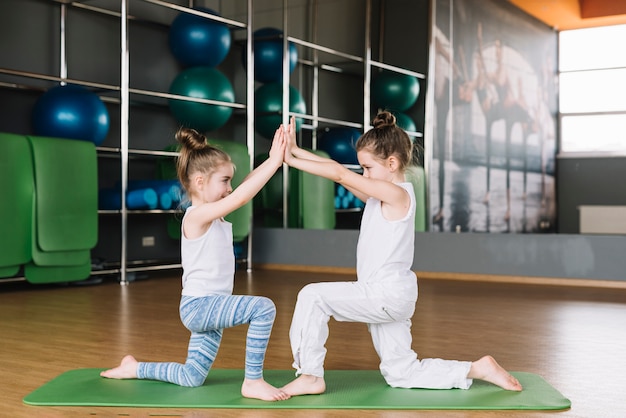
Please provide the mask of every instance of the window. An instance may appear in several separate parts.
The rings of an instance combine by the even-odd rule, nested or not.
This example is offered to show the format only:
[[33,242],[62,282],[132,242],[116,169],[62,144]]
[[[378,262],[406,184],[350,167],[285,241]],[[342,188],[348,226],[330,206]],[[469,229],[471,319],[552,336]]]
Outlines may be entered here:
[[561,131],[560,151],[564,153],[579,152],[626,154],[626,50],[622,45],[626,35],[626,25],[613,26],[565,31],[559,33],[559,100]]

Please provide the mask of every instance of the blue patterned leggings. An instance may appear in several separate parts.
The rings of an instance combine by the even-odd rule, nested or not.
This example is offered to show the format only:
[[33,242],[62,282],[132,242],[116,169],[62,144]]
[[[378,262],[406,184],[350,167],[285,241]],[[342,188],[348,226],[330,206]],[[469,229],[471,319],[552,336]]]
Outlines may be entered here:
[[217,354],[224,328],[245,324],[249,324],[246,343],[245,370],[245,377],[249,379],[258,379],[262,377],[265,354],[276,313],[275,305],[269,298],[257,296],[215,295],[203,297],[182,296],[180,304],[180,315],[183,323],[191,332],[187,358],[185,364],[170,362],[142,362],[138,364],[137,375],[139,379],[150,379],[173,383],[181,386],[194,387],[203,385]]

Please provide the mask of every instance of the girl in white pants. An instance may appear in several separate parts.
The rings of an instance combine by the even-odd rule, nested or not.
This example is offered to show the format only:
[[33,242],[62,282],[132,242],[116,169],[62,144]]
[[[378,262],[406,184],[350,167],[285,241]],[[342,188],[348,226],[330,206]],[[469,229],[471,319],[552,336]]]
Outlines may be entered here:
[[326,350],[324,346],[328,336],[328,322],[331,316],[338,321],[367,323],[375,348],[381,360],[380,369],[387,383],[392,387],[442,389],[457,388],[468,389],[474,379],[486,380],[508,390],[522,390],[521,384],[489,355],[474,362],[436,359],[419,359],[411,347],[411,320],[417,299],[417,279],[411,268],[413,261],[414,241],[415,198],[412,184],[406,181],[404,173],[412,158],[412,142],[406,133],[396,125],[394,116],[386,111],[378,114],[373,122],[373,128],[360,137],[356,144],[357,156],[363,171],[361,176],[332,160],[315,155],[297,146],[295,135],[295,122],[293,118],[288,128],[288,141],[284,162],[295,168],[330,179],[342,185],[365,203],[357,248],[357,282],[316,283],[307,285],[299,293],[290,330],[290,338],[297,378],[282,388],[288,395],[317,394],[325,392],[324,370],[323,366]]

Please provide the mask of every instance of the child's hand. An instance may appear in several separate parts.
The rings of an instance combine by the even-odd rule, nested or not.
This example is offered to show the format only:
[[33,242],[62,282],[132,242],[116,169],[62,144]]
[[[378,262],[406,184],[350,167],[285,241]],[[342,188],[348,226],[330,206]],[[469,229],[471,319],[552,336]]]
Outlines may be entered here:
[[292,149],[291,144],[292,143],[286,142],[286,145],[283,157],[283,161],[287,164],[290,165],[291,161],[295,158],[292,153]]
[[291,116],[290,123],[285,129],[285,135],[286,147],[284,155],[284,162],[289,165],[294,158],[294,153],[298,147],[296,139],[296,134],[295,117]]
[[282,163],[284,157],[286,146],[286,135],[282,123],[275,132],[275,133],[269,153],[269,158],[278,162]]
[[294,150],[298,148],[296,137],[296,125],[295,118],[293,115],[290,120],[290,122],[286,129],[286,140],[288,144],[288,148],[290,148]]

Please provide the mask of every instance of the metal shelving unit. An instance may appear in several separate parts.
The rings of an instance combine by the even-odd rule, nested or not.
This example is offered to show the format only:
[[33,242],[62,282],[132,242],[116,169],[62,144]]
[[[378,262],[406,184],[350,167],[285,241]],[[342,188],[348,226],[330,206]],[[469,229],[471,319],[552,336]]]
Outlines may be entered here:
[[[119,266],[93,271],[93,275],[119,274],[121,286],[129,284],[127,273],[180,268],[180,264],[162,263],[158,260],[128,261],[128,226],[134,216],[158,215],[180,213],[175,210],[128,210],[125,205],[129,179],[129,165],[132,159],[146,159],[160,157],[173,157],[178,154],[172,152],[133,148],[129,136],[129,119],[135,105],[166,106],[167,100],[176,99],[231,107],[245,115],[246,142],[250,156],[250,167],[254,165],[255,134],[254,129],[254,93],[255,89],[253,47],[254,0],[245,0],[247,22],[240,22],[205,13],[192,9],[192,0],[187,7],[160,0],[120,0],[111,3],[111,8],[95,7],[85,2],[68,2],[64,0],[39,0],[43,2],[57,4],[60,9],[60,38],[59,76],[0,67],[0,75],[7,76],[5,80],[0,79],[0,88],[41,92],[45,91],[41,82],[70,83],[98,90],[103,102],[118,105],[120,113],[120,146],[97,147],[99,158],[115,158],[120,160],[121,210],[99,210],[99,216],[116,216],[120,218],[120,231]],[[247,59],[246,82],[246,104],[223,102],[175,95],[165,92],[134,88],[130,84],[130,45],[129,25],[133,22],[152,23],[167,29],[168,25],[129,15],[130,2],[148,4],[155,7],[198,15],[224,23],[234,30],[245,30],[245,55]],[[317,147],[317,130],[322,126],[342,126],[355,128],[364,131],[370,128],[371,111],[370,106],[370,89],[373,69],[382,69],[410,75],[420,79],[426,79],[423,74],[387,64],[372,59],[372,0],[366,0],[363,55],[356,55],[318,44],[317,0],[309,3],[312,26],[311,41],[289,35],[288,0],[282,0],[283,47],[286,51],[290,42],[310,52],[311,58],[298,58],[298,65],[311,68],[312,74],[310,81],[312,107],[308,114],[282,112],[282,121],[286,124],[292,115],[305,120],[301,128],[310,130],[313,148]],[[68,8],[75,8],[101,15],[106,15],[119,22],[120,81],[118,85],[68,78],[65,45],[66,17]],[[363,84],[363,107],[361,120],[345,120],[319,115],[320,72],[326,72],[358,77]],[[289,57],[285,54],[283,62],[283,109],[289,109],[289,86],[290,82]],[[249,271],[252,266],[252,227],[248,239],[246,264]],[[287,227],[287,193],[283,195],[283,226]],[[285,164],[283,171],[284,190],[288,190],[288,168]],[[320,57],[333,56],[342,62],[322,62]],[[383,20],[383,1],[376,14]],[[422,132],[407,132],[414,137],[423,137]],[[351,166],[350,169],[359,170],[359,166]],[[382,58],[382,50],[377,54]]]
[[[303,124],[301,128],[312,129],[312,146],[316,149],[316,133],[320,122],[331,125],[356,128],[363,132],[371,128],[370,88],[372,80],[372,69],[376,68],[396,72],[425,80],[426,76],[422,73],[391,65],[372,59],[372,0],[366,0],[363,56],[347,53],[331,48],[316,43],[317,33],[317,1],[313,2],[313,9],[311,15],[314,30],[312,43],[289,35],[289,21],[287,16],[288,0],[283,0],[283,50],[286,51],[290,42],[313,51],[313,60],[307,60],[299,59],[299,64],[313,67],[312,94],[312,107],[310,115],[290,112],[283,112],[283,124],[288,124],[291,115],[311,122],[307,125]],[[362,77],[363,85],[363,121],[349,121],[324,117],[319,116],[319,71],[326,71],[339,74],[348,73]],[[325,53],[361,67],[362,75],[345,69],[346,65],[319,64],[318,53]],[[290,85],[289,58],[286,53],[283,60],[283,109],[289,109],[288,85]],[[283,197],[283,227],[287,226],[288,201],[286,192]],[[283,190],[288,190],[288,166],[283,166]],[[352,208],[350,209],[337,209],[336,212],[349,213],[360,213],[363,208]],[[411,136],[417,138],[423,138],[423,132],[406,131]],[[382,22],[384,18],[383,1],[377,14]],[[351,170],[361,170],[361,166],[344,164]],[[378,54],[382,57],[383,53],[382,47]]]
[[[158,260],[129,261],[127,257],[128,249],[127,239],[129,216],[181,213],[177,210],[130,210],[126,208],[126,193],[128,189],[130,158],[174,157],[178,153],[132,148],[129,138],[129,118],[134,103],[142,103],[148,105],[166,106],[166,100],[176,99],[230,107],[236,110],[246,111],[247,127],[247,145],[251,155],[250,164],[253,165],[254,145],[254,118],[253,107],[245,104],[225,102],[181,96],[163,92],[132,88],[130,82],[129,22],[154,22],[129,15],[129,5],[131,1],[147,3],[154,6],[205,17],[225,24],[230,28],[247,30],[247,40],[252,40],[252,0],[246,0],[248,22],[239,22],[192,9],[192,1],[188,7],[160,0],[120,0],[110,6],[116,9],[93,6],[84,2],[69,2],[62,0],[40,0],[44,2],[58,4],[60,11],[59,76],[17,70],[9,68],[0,68],[0,74],[19,79],[20,83],[9,80],[0,80],[0,88],[5,88],[41,92],[46,92],[45,88],[28,83],[28,80],[74,84],[100,90],[100,97],[103,102],[120,105],[120,143],[118,147],[96,147],[99,158],[120,158],[121,210],[98,210],[99,216],[119,216],[121,226],[120,255],[119,266],[92,271],[92,275],[119,274],[121,285],[128,285],[127,273],[180,268],[180,263],[163,264]],[[66,16],[69,7],[109,16],[120,21],[120,84],[116,85],[99,83],[67,77],[66,43]],[[251,42],[247,41],[246,52],[250,64],[248,68],[246,103],[254,104],[254,86]],[[247,268],[251,269],[251,243],[252,237],[250,233],[248,244]]]
[[[135,89],[131,89],[129,85],[129,37],[127,28],[129,20],[128,11],[128,0],[120,0],[122,13],[120,17],[121,25],[121,54],[122,58],[121,109],[122,116],[121,125],[121,143],[120,152],[122,173],[121,180],[122,188],[121,192],[122,202],[120,213],[121,219],[121,236],[122,234],[120,269],[120,284],[128,285],[126,272],[146,271],[173,268],[179,268],[181,264],[159,265],[149,265],[130,267],[127,258],[127,232],[129,215],[140,213],[167,213],[176,211],[131,211],[127,209],[125,200],[128,182],[129,155],[160,156],[175,156],[177,153],[131,149],[129,145],[128,128],[128,120],[130,109],[130,94],[165,99],[177,99],[248,110],[247,143],[252,156],[254,148],[253,115],[250,110],[254,106],[203,99],[193,98],[166,93]],[[244,23],[224,18],[160,0],[133,0],[140,1],[180,12],[193,14],[214,20],[225,24],[232,28],[246,29],[250,35],[252,23],[252,0],[247,0],[247,10],[248,22]],[[248,88],[247,101],[248,105],[254,103],[253,89],[250,93],[251,84],[249,80],[253,78],[253,63],[248,70]],[[251,242],[252,238],[251,233],[248,238],[248,246],[249,250],[247,259],[248,269],[251,269]],[[252,61],[250,57],[251,51],[249,40],[247,44],[248,63]],[[253,163],[252,157],[250,163]]]

